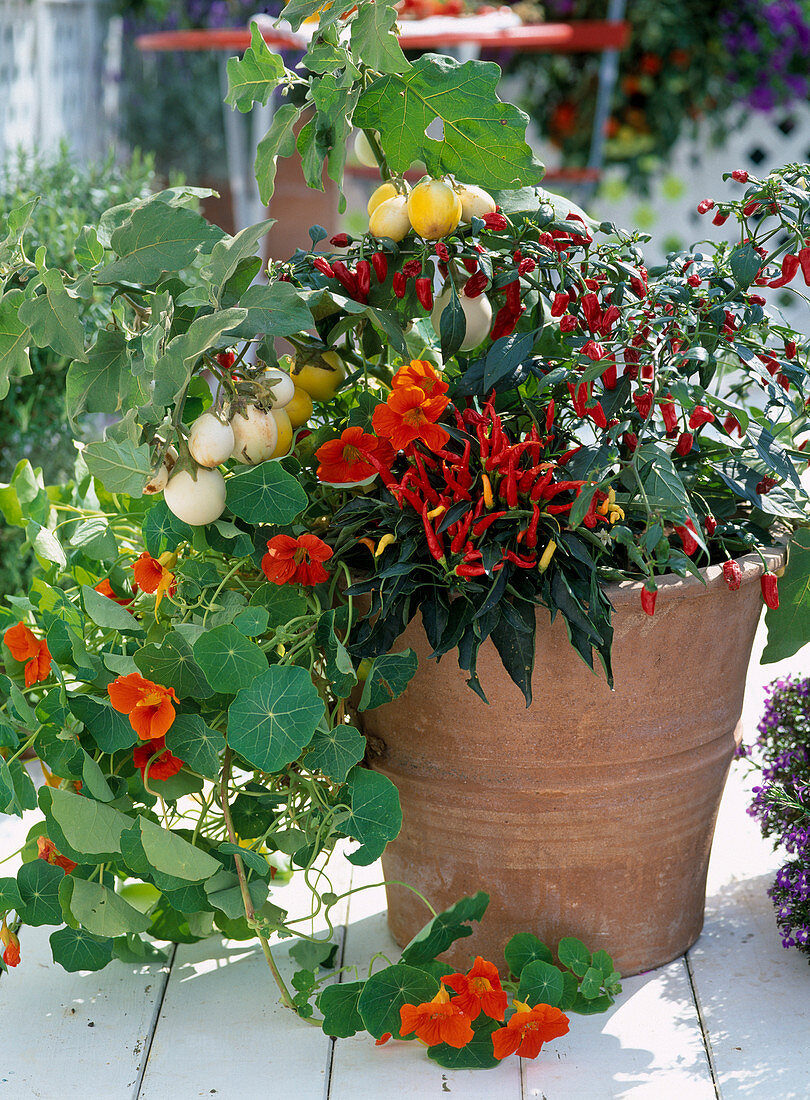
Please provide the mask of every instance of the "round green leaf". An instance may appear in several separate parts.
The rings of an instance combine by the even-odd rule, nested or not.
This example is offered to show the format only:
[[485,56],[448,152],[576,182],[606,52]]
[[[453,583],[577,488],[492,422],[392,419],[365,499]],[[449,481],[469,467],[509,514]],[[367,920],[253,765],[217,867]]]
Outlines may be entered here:
[[318,1007],[323,1014],[323,1031],[328,1035],[341,1038],[352,1036],[364,1028],[363,1020],[358,1010],[358,1003],[365,986],[363,981],[341,983],[325,987],[318,996]]
[[205,632],[194,644],[193,649],[195,658],[215,693],[234,694],[246,687],[263,671],[268,667],[267,657],[258,645],[248,639],[233,624],[226,624]]
[[247,762],[264,771],[275,772],[292,762],[309,742],[324,714],[324,705],[307,671],[297,666],[273,666],[255,678],[250,685],[239,692],[229,709],[228,742]]
[[267,461],[227,479],[227,504],[233,514],[249,522],[281,525],[290,523],[308,504],[307,494],[296,478],[275,461]]
[[51,933],[50,942],[54,961],[62,966],[67,972],[88,971],[96,971],[101,969],[111,961],[113,952],[112,940],[98,937],[80,928],[76,929],[66,927]]
[[176,631],[171,631],[158,643],[153,643],[143,647],[135,653],[134,660],[142,675],[166,687],[173,687],[180,697],[208,698],[213,692],[195,659],[190,644]]
[[350,862],[363,866],[373,863],[382,853],[387,843],[398,835],[402,824],[402,812],[396,787],[388,778],[379,773],[355,766],[350,772],[346,784],[351,806],[351,816],[340,826],[343,832],[361,842],[362,847],[347,857]]
[[328,731],[318,730],[307,749],[304,764],[310,770],[320,772],[337,782],[345,782],[348,773],[353,766],[363,759],[367,739],[351,725],[340,725]]
[[420,1004],[430,1001],[439,990],[439,981],[426,971],[405,964],[399,963],[372,975],[366,982],[357,1006],[365,1027],[377,1039],[387,1032],[399,1036],[401,1025],[400,1008],[405,1004]]
[[23,865],[18,872],[17,884],[22,903],[20,915],[27,924],[34,926],[50,924],[61,924],[63,920],[62,908],[59,899],[59,885],[64,876],[62,868],[50,864],[39,858]]
[[70,914],[87,931],[103,937],[111,937],[148,930],[151,921],[114,891],[99,883],[71,877],[65,881],[72,883],[72,889],[69,898],[65,898]]
[[454,1048],[443,1043],[429,1047],[427,1054],[430,1059],[445,1068],[456,1069],[481,1069],[492,1068],[500,1064],[494,1055],[492,1035],[500,1026],[496,1021],[481,1014],[473,1024],[474,1036],[463,1048]]
[[525,966],[538,959],[548,963],[552,962],[553,958],[551,950],[532,933],[522,932],[514,935],[507,943],[504,950],[505,959],[511,972],[515,977],[519,978]]
[[560,1004],[564,991],[563,973],[556,966],[538,959],[528,964],[523,968],[518,993],[518,999],[533,1006],[539,1003],[547,1004],[556,1007]]
[[580,940],[573,937],[566,937],[560,940],[557,950],[558,957],[561,964],[571,970],[580,977],[584,975],[591,964],[591,954]]
[[216,778],[219,772],[220,754],[225,749],[225,738],[220,732],[210,728],[199,715],[189,714],[181,714],[176,717],[166,736],[166,746],[176,756],[181,759],[195,772],[208,778]]

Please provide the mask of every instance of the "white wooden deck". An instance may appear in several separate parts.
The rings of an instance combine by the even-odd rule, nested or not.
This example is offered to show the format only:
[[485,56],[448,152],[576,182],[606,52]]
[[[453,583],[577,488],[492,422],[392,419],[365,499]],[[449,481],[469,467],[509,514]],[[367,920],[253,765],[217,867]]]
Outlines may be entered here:
[[[252,944],[212,942],[175,948],[165,967],[135,967],[116,962],[97,974],[69,975],[51,962],[46,929],[24,929],[21,967],[0,982],[0,1100],[99,1098],[106,1100],[188,1100],[200,1096],[225,1100],[367,1100],[455,1096],[460,1100],[599,1100],[603,1098],[805,1100],[810,1096],[810,969],[805,956],[782,949],[766,889],[780,861],[744,812],[748,798],[744,767],[735,764],[721,811],[711,868],[705,929],[689,954],[659,970],[626,980],[616,1006],[604,1016],[573,1016],[570,1034],[546,1047],[534,1063],[510,1059],[495,1070],[449,1072],[429,1062],[415,1044],[390,1043],[377,1049],[368,1036],[333,1041],[279,1007],[261,952]],[[382,890],[366,890],[350,900],[343,931],[343,962],[363,965],[378,950],[397,956],[386,928]],[[810,648],[783,665],[752,669],[745,708],[749,737],[761,711],[763,684],[788,671],[810,674]],[[14,849],[28,826],[5,818],[0,826],[0,853]],[[379,882],[379,867],[356,871],[355,881]],[[294,905],[291,885],[278,902]]]

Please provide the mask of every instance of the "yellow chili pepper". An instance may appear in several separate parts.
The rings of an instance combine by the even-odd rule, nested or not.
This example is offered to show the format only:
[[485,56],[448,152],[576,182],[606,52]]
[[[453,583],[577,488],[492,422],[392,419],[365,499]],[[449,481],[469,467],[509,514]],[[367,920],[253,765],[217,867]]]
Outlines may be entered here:
[[436,507],[427,513],[427,518],[432,520],[437,517],[442,515],[446,510],[446,505],[441,504]]
[[546,571],[558,546],[552,538],[546,546],[538,562],[538,571],[542,573]]
[[483,492],[483,496],[485,507],[489,509],[492,508],[494,501],[492,486],[489,477],[485,474],[482,475]]
[[388,546],[394,544],[397,540],[396,535],[392,533],[388,533],[381,537],[374,552],[374,557],[379,558]]

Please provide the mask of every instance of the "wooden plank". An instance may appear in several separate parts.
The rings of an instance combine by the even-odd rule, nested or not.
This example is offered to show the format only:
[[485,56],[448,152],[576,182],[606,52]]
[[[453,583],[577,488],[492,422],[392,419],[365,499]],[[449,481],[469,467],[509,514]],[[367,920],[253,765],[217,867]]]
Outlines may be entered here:
[[[279,1003],[279,995],[258,942],[223,940],[217,937],[194,945],[179,945],[138,1098],[144,1100],[216,1095],[217,1100],[242,1100],[246,1097],[293,1097],[297,1100],[323,1100],[332,1043],[319,1027],[302,1020]],[[274,889],[271,900],[294,914],[308,914],[309,892],[299,873],[289,885]],[[352,866],[338,852],[327,867],[336,894],[348,888]],[[273,952],[286,983],[297,966],[288,956],[289,943],[280,944]],[[326,927],[321,917],[300,927],[304,931],[320,932]],[[345,903],[332,914],[341,932],[345,915]]]
[[[20,965],[0,980],[3,1020],[14,1021],[12,1041],[7,1034],[0,1059],[0,1100],[59,1097],[64,1100],[94,1095],[110,1100],[129,1100],[137,1084],[169,967],[130,965],[115,961],[99,973],[68,973],[53,963],[48,938],[54,928],[23,928],[20,938],[22,956]],[[21,846],[31,825],[41,817],[32,811],[22,821],[13,817],[0,817],[0,858]],[[15,874],[20,862],[18,857],[0,866],[0,875]]]
[[[376,1048],[373,1039],[366,1033],[349,1038],[336,1040],[333,1056],[329,1100],[356,1100],[360,1097],[384,1097],[388,1100],[438,1097],[449,1092],[464,1100],[519,1100],[521,1093],[519,1060],[513,1058],[490,1070],[444,1070],[427,1058],[423,1048],[418,1043],[393,1041]],[[385,914],[385,896],[383,887],[361,891],[350,899],[344,958],[344,965],[356,965],[359,977],[367,976],[371,957],[381,951],[394,963],[401,954],[388,930]],[[377,863],[368,868],[357,869],[352,886],[382,881],[381,865]],[[352,973],[347,971],[343,980],[354,980]],[[377,969],[386,964],[383,960],[374,965]]]

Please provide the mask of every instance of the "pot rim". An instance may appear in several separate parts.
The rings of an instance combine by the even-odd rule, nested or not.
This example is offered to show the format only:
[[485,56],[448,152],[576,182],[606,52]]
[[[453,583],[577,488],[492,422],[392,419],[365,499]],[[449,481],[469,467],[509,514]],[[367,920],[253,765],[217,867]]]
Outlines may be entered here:
[[[727,586],[723,576],[723,563],[706,566],[700,569],[700,577],[691,575],[685,578],[673,573],[665,574],[655,578],[659,599],[664,600],[698,598],[705,592]],[[644,585],[643,581],[627,580],[605,586],[605,592],[614,607],[637,600]],[[760,555],[756,553],[748,553],[736,559],[742,571],[741,588],[755,581],[765,572]],[[761,549],[769,570],[778,571],[784,567],[787,555],[787,546],[790,536],[786,534],[778,539],[772,547]]]

